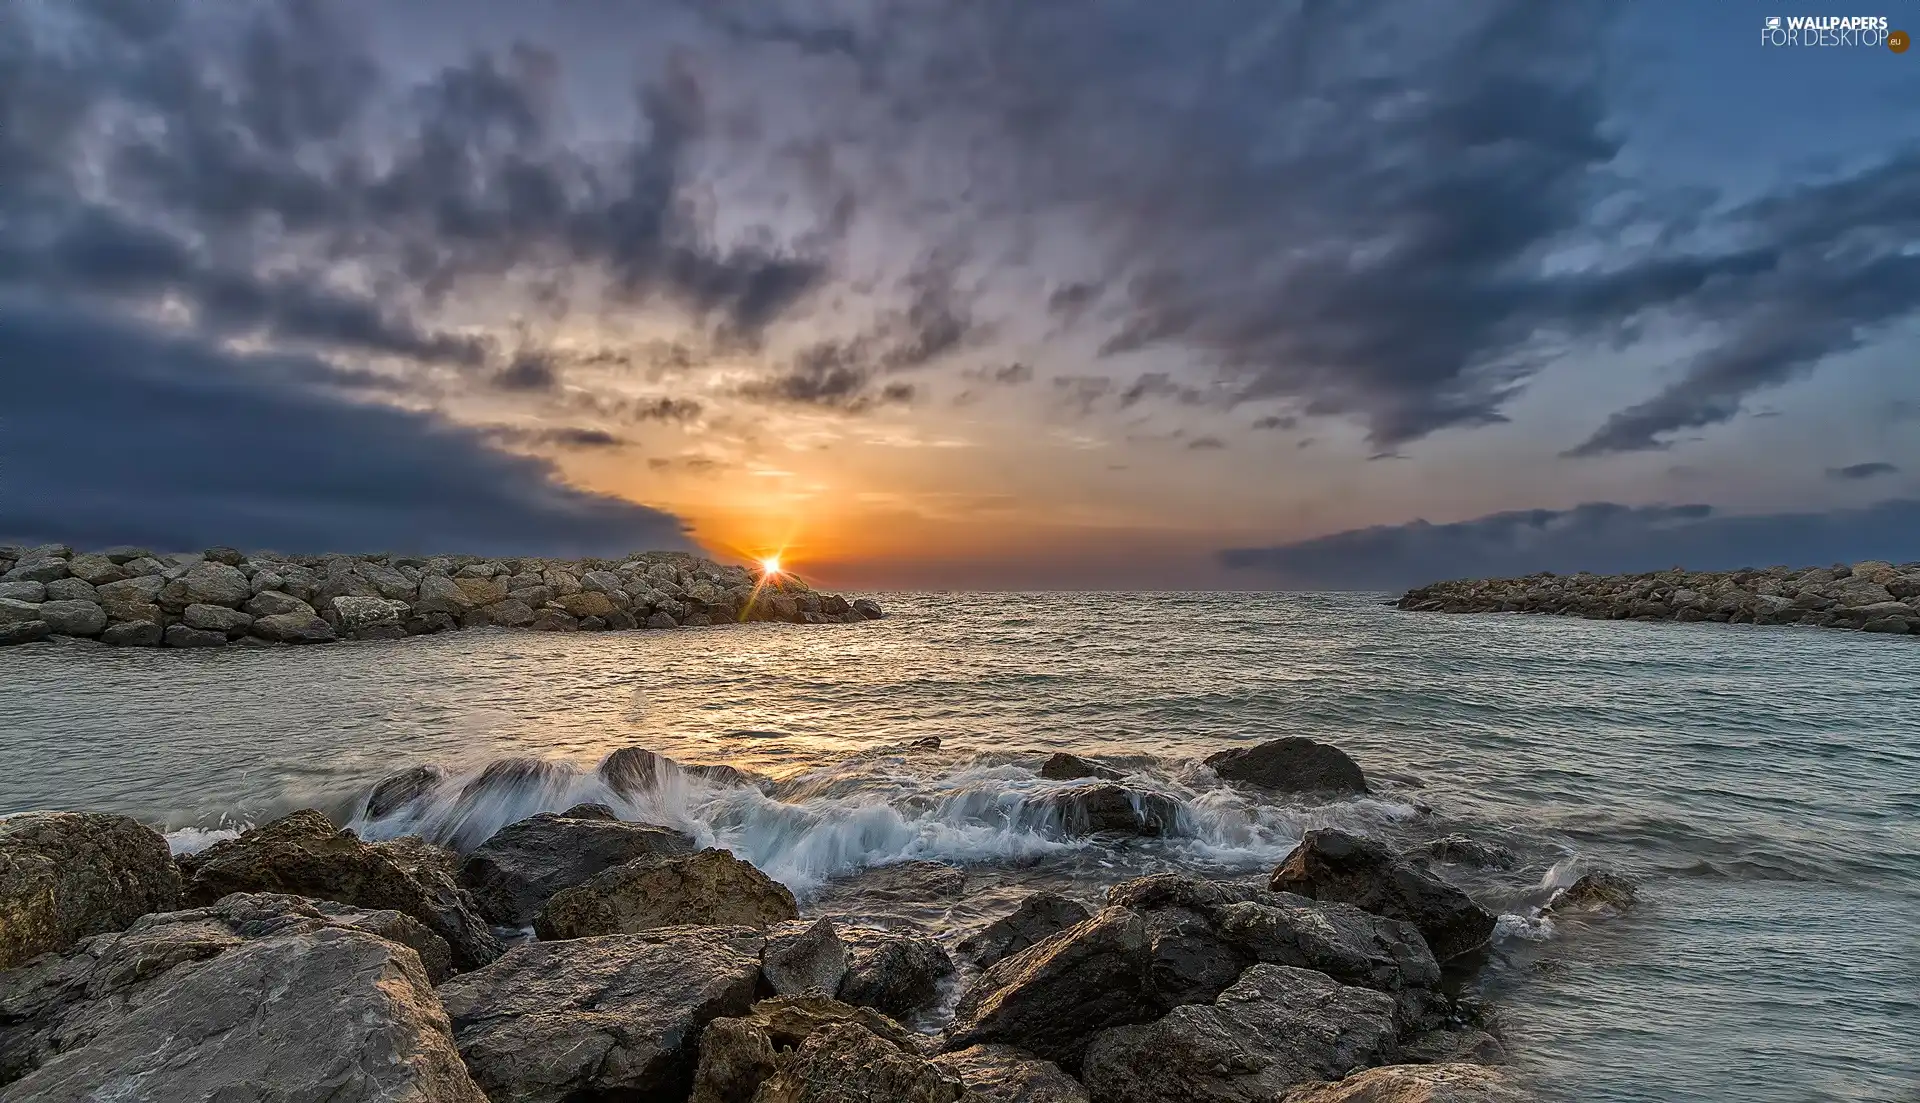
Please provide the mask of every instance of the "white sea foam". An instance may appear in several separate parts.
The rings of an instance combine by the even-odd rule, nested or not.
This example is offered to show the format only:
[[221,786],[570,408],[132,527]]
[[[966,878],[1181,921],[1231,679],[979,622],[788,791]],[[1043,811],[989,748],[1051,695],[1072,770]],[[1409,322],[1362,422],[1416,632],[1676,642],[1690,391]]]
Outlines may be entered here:
[[177,856],[197,853],[219,842],[237,837],[254,826],[251,822],[210,828],[190,826],[170,831],[164,834],[171,853]]
[[1548,941],[1556,936],[1556,928],[1551,918],[1540,915],[1526,915],[1507,913],[1498,916],[1493,934],[1495,940],[1518,939],[1528,941]]

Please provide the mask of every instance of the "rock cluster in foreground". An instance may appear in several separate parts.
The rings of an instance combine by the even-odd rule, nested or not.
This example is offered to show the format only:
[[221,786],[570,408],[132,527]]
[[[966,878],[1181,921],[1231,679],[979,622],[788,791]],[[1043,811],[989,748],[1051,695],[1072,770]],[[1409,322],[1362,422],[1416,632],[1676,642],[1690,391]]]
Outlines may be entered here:
[[1844,566],[1797,569],[1782,567],[1724,572],[1691,572],[1677,569],[1633,575],[1539,574],[1520,578],[1439,582],[1408,591],[1396,602],[1399,609],[1455,613],[1526,612],[1604,619],[1703,621],[1770,625],[1801,624],[1896,634],[1920,634],[1920,561],[1896,565],[1878,560]]
[[66,545],[0,546],[0,644],[22,643],[53,636],[88,638],[119,646],[220,647],[230,643],[303,644],[348,639],[388,639],[473,627],[499,627],[559,631],[663,629],[753,621],[852,623],[882,616],[877,603],[815,592],[791,575],[763,576],[682,553],[648,552],[618,560],[452,557],[247,555],[229,547],[168,556],[129,546],[79,554]]
[[[978,969],[941,1035],[917,1034],[900,1022],[935,1008],[956,965],[935,940],[830,917],[801,918],[794,898],[750,866],[659,827],[616,822],[602,805],[585,805],[512,824],[463,856],[416,838],[368,843],[305,810],[178,861],[151,830],[121,817],[34,812],[0,821],[0,916],[25,931],[0,957],[0,1101],[328,1099],[334,1103],[563,1103],[624,1100],[709,1103],[1526,1103],[1479,1011],[1442,983],[1442,966],[1469,968],[1493,929],[1494,918],[1418,859],[1336,831],[1311,831],[1264,886],[1167,873],[1117,884],[1099,909],[1040,894],[959,944]],[[1290,758],[1315,777],[1339,752],[1297,739],[1267,746],[1266,769]],[[576,932],[545,922],[580,892],[611,902]],[[532,912],[541,937],[503,950],[483,923],[521,923]]]

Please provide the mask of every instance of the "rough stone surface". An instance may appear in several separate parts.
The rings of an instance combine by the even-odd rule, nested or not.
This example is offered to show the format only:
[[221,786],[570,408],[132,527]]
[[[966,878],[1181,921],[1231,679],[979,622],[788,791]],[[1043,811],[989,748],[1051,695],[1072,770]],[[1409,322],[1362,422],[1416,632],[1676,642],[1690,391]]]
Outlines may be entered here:
[[856,1007],[822,996],[777,997],[757,1003],[745,1017],[713,1019],[700,1038],[699,1060],[689,1103],[752,1103],[762,1085],[783,1067],[794,1050],[815,1033],[830,1026],[852,1023],[889,1043],[902,1054],[920,1055],[916,1037],[891,1019],[871,1009]]
[[337,910],[330,914],[292,897],[242,895],[207,908],[145,916],[125,932],[98,935],[64,954],[0,974],[0,1095],[6,1103],[101,1103],[106,1100],[157,1101],[325,1100],[331,1103],[487,1103],[460,1060],[449,1027],[417,952],[379,933],[393,928],[395,916]]
[[958,1077],[975,1096],[989,1103],[1089,1103],[1089,1096],[1085,1088],[1056,1065],[1013,1047],[994,1045],[977,1045],[931,1058],[932,1063]]
[[1551,911],[1566,911],[1579,910],[1625,912],[1637,902],[1637,894],[1633,882],[1623,876],[1608,870],[1587,871],[1572,884],[1556,892],[1548,907]]
[[1485,947],[1495,926],[1495,916],[1475,904],[1467,894],[1414,864],[1397,858],[1379,843],[1333,829],[1308,831],[1302,842],[1273,873],[1269,887],[1275,892],[1289,892],[1319,900],[1348,903],[1376,914],[1407,921],[1418,928],[1437,959],[1443,961]]
[[165,630],[163,639],[166,646],[178,648],[224,647],[229,641],[225,632],[216,632],[193,628],[184,624],[171,624]]
[[1029,805],[1052,827],[1069,837],[1103,834],[1158,836],[1172,832],[1177,824],[1179,803],[1170,797],[1103,782],[1066,788],[1043,794]]
[[536,917],[535,928],[542,939],[568,939],[643,931],[651,928],[688,924],[764,926],[798,918],[798,908],[790,891],[725,850],[709,849],[692,855],[643,858],[605,871],[583,883],[556,893]]
[[1028,897],[1012,912],[959,943],[958,951],[984,969],[1090,918],[1092,913],[1084,905],[1050,892],[1039,892]]
[[1361,794],[1369,791],[1362,769],[1338,747],[1299,737],[1288,737],[1265,742],[1253,747],[1232,749],[1211,755],[1203,761],[1222,779],[1245,783],[1271,790],[1289,792],[1325,792]]
[[114,646],[129,646],[156,647],[162,645],[164,638],[164,628],[154,621],[137,620],[111,624],[103,631],[100,637],[103,643]]
[[1118,780],[1123,776],[1120,772],[1091,762],[1071,753],[1058,752],[1051,755],[1043,764],[1038,772],[1040,777],[1051,780],[1070,780],[1084,778],[1092,778],[1104,780]]
[[1125,908],[1110,908],[1095,917],[989,968],[960,999],[948,1033],[953,1049],[983,1043],[1013,1044],[1071,1068],[1077,1067],[1093,1034],[1106,1028],[1140,1022],[1159,1014],[1147,995],[1151,947],[1148,925],[1140,914]]
[[1260,964],[1249,969],[1212,1003],[1178,1007],[1154,1023],[1115,1028],[1099,1035],[1086,1054],[1083,1078],[1092,1096],[1107,1103],[1266,1103],[1291,1086],[1345,1076],[1348,1071],[1380,1063],[1391,1051],[1395,1040],[1394,1001],[1379,992],[1342,985],[1312,970]]
[[295,613],[307,616],[318,616],[310,604],[284,592],[269,589],[256,592],[245,605],[245,611],[255,617],[261,617]]
[[0,646],[27,643],[46,638],[52,632],[46,621],[37,619],[15,621],[0,621]]
[[966,1091],[956,1076],[920,1057],[903,1052],[858,1024],[844,1023],[826,1027],[812,1034],[757,1091],[753,1103],[958,1103]]
[[180,577],[166,583],[161,590],[158,601],[167,611],[177,613],[189,605],[199,603],[238,607],[251,596],[249,579],[236,567],[214,562],[202,562],[192,567]]
[[36,605],[46,599],[46,585],[36,581],[15,581],[13,582],[0,582],[0,598],[32,605]]
[[225,607],[205,604],[188,605],[182,615],[182,622],[193,628],[225,634],[230,636],[244,633],[252,624],[254,617],[247,613]]
[[940,981],[955,971],[948,953],[931,939],[850,929],[843,936],[853,947],[848,967],[837,991],[840,1001],[876,1009],[896,1018],[904,1018],[932,1004],[938,996]]
[[667,829],[620,821],[602,806],[589,806],[597,810],[582,817],[566,814],[544,813],[507,825],[470,853],[460,865],[459,880],[470,891],[481,913],[494,923],[512,927],[530,926],[555,893],[584,883],[606,870],[646,857],[689,855],[696,849],[691,838]]
[[500,952],[496,939],[473,905],[472,898],[453,881],[450,855],[418,839],[376,843],[361,842],[351,831],[339,831],[318,811],[303,810],[206,849],[181,863],[187,874],[186,901],[205,905],[233,892],[273,892],[312,897],[375,910],[392,909],[412,917],[445,939],[459,968],[474,968],[493,960]]
[[290,612],[258,617],[250,627],[251,633],[259,638],[278,643],[303,644],[332,642],[337,638],[334,628],[323,619],[312,613]]
[[1492,869],[1513,869],[1519,864],[1519,856],[1507,847],[1462,835],[1449,835],[1426,843],[1417,853],[1434,860],[1451,864],[1460,864]]
[[87,637],[98,635],[108,625],[108,616],[101,606],[89,600],[70,599],[66,600],[48,600],[39,606],[39,619],[46,622],[51,632],[64,635]]
[[377,782],[368,794],[365,810],[366,817],[371,820],[382,819],[414,803],[435,789],[445,781],[447,775],[442,768],[432,765],[420,765],[391,774]]
[[127,817],[91,813],[35,812],[0,819],[0,970],[42,953],[65,949],[84,936],[122,929],[144,914],[172,909],[180,899],[181,881],[163,836]]
[[1277,1103],[1534,1103],[1535,1096],[1518,1085],[1504,1071],[1476,1064],[1442,1064],[1392,1065],[1366,1070],[1337,1081],[1302,1085],[1291,1089]]
[[701,1032],[715,1018],[745,1016],[754,1002],[763,939],[757,930],[739,927],[674,927],[642,933],[527,944],[512,949],[489,967],[455,977],[439,988],[463,1058],[490,1099],[540,1103],[566,1103],[585,1099],[684,1100],[692,1084]]
[[781,924],[769,930],[762,960],[762,970],[765,981],[780,996],[831,995],[838,991],[849,967],[850,955],[831,920],[823,918],[812,922],[796,921]]

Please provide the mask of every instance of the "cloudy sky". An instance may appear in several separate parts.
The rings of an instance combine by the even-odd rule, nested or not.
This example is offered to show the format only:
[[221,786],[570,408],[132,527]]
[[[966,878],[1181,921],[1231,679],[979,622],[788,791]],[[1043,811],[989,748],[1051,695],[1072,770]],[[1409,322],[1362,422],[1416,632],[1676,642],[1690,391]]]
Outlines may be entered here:
[[1920,537],[1920,52],[1762,46],[1763,5],[1199,0],[314,0],[13,0],[0,20],[0,535],[87,543],[573,554],[688,544],[728,557],[775,551],[826,583],[877,587],[1387,586],[1482,571],[1911,557]]

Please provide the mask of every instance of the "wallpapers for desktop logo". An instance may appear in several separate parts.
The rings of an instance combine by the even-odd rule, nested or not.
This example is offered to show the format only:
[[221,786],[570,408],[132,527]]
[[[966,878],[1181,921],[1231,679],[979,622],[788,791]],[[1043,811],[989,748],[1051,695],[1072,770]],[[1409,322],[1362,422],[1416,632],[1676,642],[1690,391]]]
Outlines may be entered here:
[[1887,16],[1769,16],[1764,18],[1761,43],[1766,46],[1853,47],[1887,48],[1896,53],[1904,53],[1911,42],[1906,31],[1892,29]]

